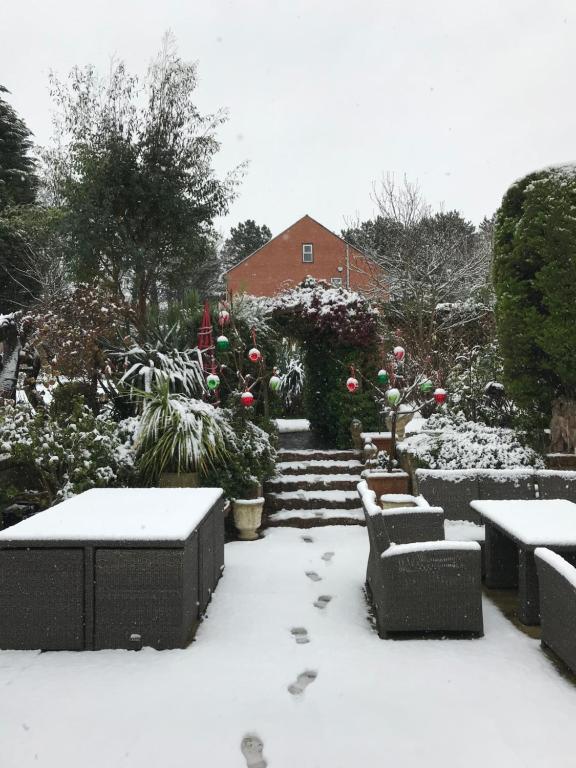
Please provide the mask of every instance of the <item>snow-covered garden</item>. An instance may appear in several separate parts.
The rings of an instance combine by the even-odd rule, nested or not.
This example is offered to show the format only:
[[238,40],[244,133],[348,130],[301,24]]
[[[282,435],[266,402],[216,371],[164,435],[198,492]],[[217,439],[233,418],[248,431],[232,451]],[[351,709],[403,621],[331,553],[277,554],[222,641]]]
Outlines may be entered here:
[[[0,286],[0,753],[0,768],[117,766],[183,768],[190,765],[310,768],[365,766],[573,766],[572,723],[576,716],[576,227],[576,172],[571,165],[532,173],[511,186],[496,214],[476,227],[455,211],[432,210],[415,185],[386,177],[373,194],[378,214],[343,231],[347,278],[307,278],[265,297],[227,290],[224,270],[267,243],[272,232],[250,219],[220,245],[213,223],[234,198],[235,173],[218,180],[212,166],[222,114],[201,116],[190,98],[196,84],[196,67],[182,61],[168,40],[143,84],[116,61],[105,83],[92,68],[72,70],[69,85],[53,80],[60,140],[44,155],[41,178],[26,126],[0,97],[0,235],[0,260],[10,284]],[[365,255],[365,290],[350,289],[350,246]]]

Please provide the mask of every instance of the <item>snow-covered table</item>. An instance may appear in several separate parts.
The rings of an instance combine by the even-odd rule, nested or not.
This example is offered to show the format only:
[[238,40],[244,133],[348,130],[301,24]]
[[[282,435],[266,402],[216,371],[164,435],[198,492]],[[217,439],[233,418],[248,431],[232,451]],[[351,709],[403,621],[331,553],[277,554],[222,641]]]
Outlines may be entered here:
[[224,557],[224,507],[222,490],[217,488],[177,489],[148,488],[144,489],[94,489],[72,498],[0,532],[0,649],[73,650],[151,646],[157,649],[183,647],[190,641],[222,573]]
[[565,500],[498,500],[472,501],[470,506],[481,515],[485,523],[486,585],[495,588],[513,588],[517,586],[519,590],[519,617],[523,624],[538,624],[540,618],[538,584],[534,553],[534,548],[542,546],[560,553],[570,562],[576,563],[576,504]]

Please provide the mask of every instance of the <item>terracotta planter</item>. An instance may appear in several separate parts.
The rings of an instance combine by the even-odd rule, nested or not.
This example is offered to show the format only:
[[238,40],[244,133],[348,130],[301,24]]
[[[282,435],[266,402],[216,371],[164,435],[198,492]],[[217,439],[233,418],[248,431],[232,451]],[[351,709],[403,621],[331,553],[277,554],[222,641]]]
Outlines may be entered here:
[[198,473],[194,472],[180,473],[171,473],[163,473],[158,480],[158,487],[165,488],[176,488],[180,487],[187,488],[193,488],[198,487],[199,479]]
[[239,540],[250,541],[258,539],[258,535],[257,531],[262,522],[262,516],[264,501],[264,497],[260,497],[253,499],[237,499],[233,501],[233,513],[234,523],[238,531]]
[[391,447],[391,433],[387,432],[382,432],[378,433],[365,433],[365,442],[369,442],[375,446],[378,451],[386,451],[386,453],[390,453]]
[[374,491],[378,500],[385,494],[409,494],[410,490],[410,479],[407,473],[400,471],[389,472],[368,470],[362,473],[362,477],[366,480],[369,489]]

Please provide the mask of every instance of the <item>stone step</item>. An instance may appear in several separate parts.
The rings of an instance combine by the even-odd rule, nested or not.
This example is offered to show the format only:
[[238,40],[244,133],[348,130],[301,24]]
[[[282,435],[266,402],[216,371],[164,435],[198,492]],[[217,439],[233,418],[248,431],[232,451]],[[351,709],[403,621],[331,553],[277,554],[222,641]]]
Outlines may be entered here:
[[277,463],[276,467],[279,475],[299,475],[308,473],[321,474],[343,474],[347,473],[359,475],[365,468],[363,463],[355,459],[347,460],[316,460],[294,461],[282,461]]
[[361,508],[347,510],[324,508],[315,510],[297,509],[290,510],[280,510],[267,516],[265,523],[266,527],[284,527],[307,528],[319,527],[331,525],[365,525],[364,514]]
[[295,461],[300,462],[304,462],[312,460],[335,461],[355,460],[358,461],[363,457],[361,451],[351,450],[333,450],[311,449],[300,450],[284,449],[278,450],[278,462],[290,462]]
[[265,492],[292,491],[303,490],[309,492],[309,491],[330,490],[355,490],[358,483],[361,479],[359,475],[345,473],[343,474],[305,474],[281,475],[268,481],[265,485]]
[[265,508],[270,513],[298,508],[311,510],[324,508],[344,510],[358,508],[359,496],[357,490],[315,490],[311,491],[301,490],[285,491],[265,494],[266,503]]

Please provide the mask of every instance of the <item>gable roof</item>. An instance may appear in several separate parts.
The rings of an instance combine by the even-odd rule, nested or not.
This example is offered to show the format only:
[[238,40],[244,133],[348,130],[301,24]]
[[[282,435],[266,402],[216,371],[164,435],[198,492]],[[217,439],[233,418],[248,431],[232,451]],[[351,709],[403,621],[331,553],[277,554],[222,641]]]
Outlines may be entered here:
[[363,256],[368,259],[370,258],[356,246],[348,242],[343,238],[330,230],[308,214],[306,214],[299,219],[254,251],[245,257],[223,274],[227,275],[271,243],[274,240],[281,237],[296,225],[301,222],[307,219],[328,232],[334,237],[338,239]]

